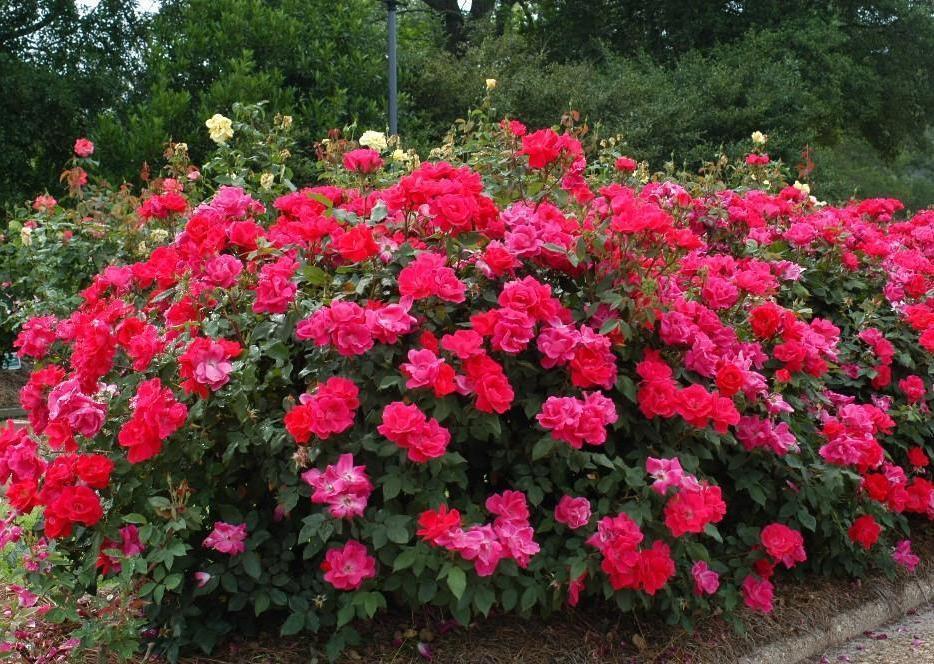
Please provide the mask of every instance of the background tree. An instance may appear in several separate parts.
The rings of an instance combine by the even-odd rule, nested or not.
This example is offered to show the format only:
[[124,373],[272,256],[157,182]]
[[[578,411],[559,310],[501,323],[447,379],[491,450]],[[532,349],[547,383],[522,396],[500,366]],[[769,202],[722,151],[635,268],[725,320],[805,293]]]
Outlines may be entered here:
[[147,22],[137,14],[135,0],[102,0],[90,11],[81,11],[73,0],[1,0],[0,5],[0,96],[0,141],[4,147],[0,154],[0,202],[16,200],[33,195],[38,190],[55,185],[62,161],[68,156],[75,137],[86,131],[96,114],[106,108],[121,104],[138,69],[139,49]]

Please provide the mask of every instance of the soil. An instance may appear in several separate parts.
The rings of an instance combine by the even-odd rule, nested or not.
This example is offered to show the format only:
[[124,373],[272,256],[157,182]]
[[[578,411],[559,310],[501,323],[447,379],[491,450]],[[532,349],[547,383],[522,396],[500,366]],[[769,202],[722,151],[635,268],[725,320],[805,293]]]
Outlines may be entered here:
[[29,371],[24,368],[17,370],[0,370],[0,410],[11,408],[20,409],[19,396],[19,390],[28,382]]

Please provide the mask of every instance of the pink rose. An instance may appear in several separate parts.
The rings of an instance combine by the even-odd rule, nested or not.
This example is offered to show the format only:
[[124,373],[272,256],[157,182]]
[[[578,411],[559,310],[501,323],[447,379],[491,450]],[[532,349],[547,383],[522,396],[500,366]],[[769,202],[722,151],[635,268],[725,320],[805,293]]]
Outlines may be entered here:
[[223,254],[214,257],[206,263],[204,267],[205,279],[213,285],[223,288],[232,288],[237,281],[237,278],[243,270],[243,265],[241,261],[232,255],[227,254]]
[[95,146],[91,141],[85,138],[79,138],[75,141],[74,148],[74,152],[78,157],[87,158],[93,154]]
[[573,497],[565,494],[559,501],[555,509],[554,515],[557,522],[567,525],[570,529],[577,529],[587,524],[591,516],[591,506],[589,500],[584,497]]
[[699,595],[716,593],[719,587],[719,574],[709,568],[706,562],[702,561],[698,561],[693,565],[691,570],[695,586],[695,594]]
[[772,583],[755,575],[749,575],[744,580],[742,584],[741,589],[746,606],[752,609],[766,614],[771,613],[774,590]]
[[357,590],[365,580],[376,576],[376,560],[368,554],[367,548],[361,543],[355,540],[349,540],[343,547],[330,549],[325,555],[325,559],[320,568],[325,572],[324,579],[338,590]]
[[234,556],[244,552],[247,533],[247,527],[245,523],[239,524],[231,524],[219,521],[215,525],[211,533],[207,536],[203,542],[203,546],[213,549],[219,552]]

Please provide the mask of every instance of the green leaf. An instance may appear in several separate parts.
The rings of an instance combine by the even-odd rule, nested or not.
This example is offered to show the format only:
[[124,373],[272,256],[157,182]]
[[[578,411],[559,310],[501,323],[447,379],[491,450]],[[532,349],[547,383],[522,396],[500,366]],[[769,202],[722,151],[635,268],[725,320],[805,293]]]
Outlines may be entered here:
[[447,585],[456,599],[460,599],[466,589],[467,580],[464,570],[458,567],[450,567],[447,577]]
[[355,608],[352,604],[348,604],[337,611],[337,626],[341,627],[349,623],[355,617]]
[[304,629],[305,621],[305,617],[303,613],[291,613],[282,626],[280,632],[281,636],[288,636],[297,634]]
[[402,515],[394,515],[386,520],[386,530],[387,538],[392,542],[398,544],[404,544],[408,542],[410,537],[407,527],[409,521],[409,517]]
[[397,472],[393,472],[387,476],[382,487],[384,499],[390,500],[396,497],[401,492],[402,481]]
[[495,594],[492,589],[486,586],[479,586],[474,593],[474,603],[477,609],[485,616],[487,616],[495,600]]
[[537,602],[539,595],[539,588],[533,585],[526,588],[521,597],[520,604],[520,610],[527,613]]
[[270,597],[265,591],[259,591],[254,598],[254,612],[256,616],[259,616],[269,608],[271,603]]
[[817,521],[815,517],[806,509],[803,506],[797,513],[797,521],[805,528],[813,532],[816,530]]
[[301,271],[304,279],[307,283],[318,286],[321,286],[327,283],[329,279],[327,275],[320,267],[313,265],[306,265]]
[[533,447],[531,455],[532,461],[537,461],[546,457],[550,454],[555,447],[555,440],[549,435],[547,435],[538,440]]
[[393,571],[396,572],[406,569],[412,566],[416,560],[417,554],[416,549],[407,549],[398,555],[393,562]]
[[256,553],[252,551],[246,551],[241,558],[241,562],[247,575],[254,579],[259,579],[262,573],[262,568],[260,560]]

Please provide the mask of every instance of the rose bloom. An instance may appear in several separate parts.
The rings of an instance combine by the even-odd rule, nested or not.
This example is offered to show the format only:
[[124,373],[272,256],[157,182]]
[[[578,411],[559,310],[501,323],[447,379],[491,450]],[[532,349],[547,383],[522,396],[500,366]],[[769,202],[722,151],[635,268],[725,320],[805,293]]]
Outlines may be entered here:
[[354,590],[360,587],[364,580],[376,577],[376,560],[368,554],[366,546],[355,540],[349,540],[343,547],[330,549],[325,555],[325,560],[321,566],[326,581],[339,590]]
[[711,594],[716,593],[719,588],[719,574],[713,570],[711,570],[706,562],[702,561],[698,561],[693,565],[691,570],[694,582],[694,591],[696,595]]
[[577,529],[587,524],[591,516],[591,505],[587,498],[563,495],[555,509],[554,515],[557,522],[567,525],[570,529]]
[[213,549],[219,552],[234,556],[244,552],[247,533],[247,527],[245,523],[239,524],[231,524],[219,521],[216,522],[213,530],[203,542],[203,546]]
[[773,607],[772,604],[774,588],[771,582],[753,575],[749,575],[745,579],[742,584],[741,588],[745,604],[750,608],[767,614],[771,612]]
[[383,162],[378,152],[369,148],[364,148],[350,151],[343,155],[342,162],[345,169],[351,172],[362,174],[370,174],[378,170],[383,166]]
[[867,550],[873,547],[878,540],[881,533],[881,527],[871,515],[863,515],[856,519],[848,530],[849,537],[853,542],[858,544]]
[[618,171],[628,173],[635,171],[638,165],[636,161],[630,157],[627,156],[623,156],[616,159],[614,166]]
[[94,151],[94,143],[85,138],[79,138],[75,141],[74,148],[75,154],[79,157],[86,158],[92,155]]
[[806,561],[803,537],[800,532],[778,523],[772,523],[761,530],[760,540],[767,553],[774,559],[783,563],[786,568],[791,568],[797,563]]

